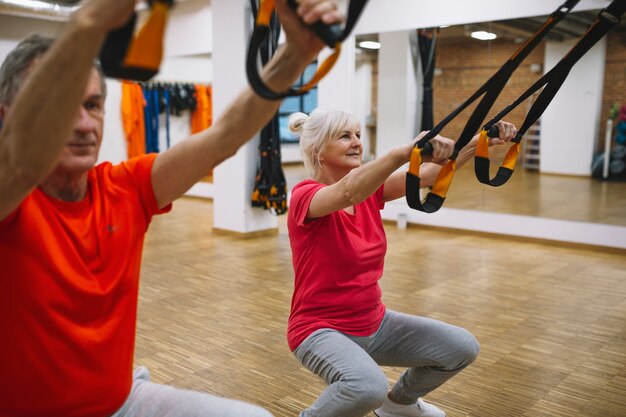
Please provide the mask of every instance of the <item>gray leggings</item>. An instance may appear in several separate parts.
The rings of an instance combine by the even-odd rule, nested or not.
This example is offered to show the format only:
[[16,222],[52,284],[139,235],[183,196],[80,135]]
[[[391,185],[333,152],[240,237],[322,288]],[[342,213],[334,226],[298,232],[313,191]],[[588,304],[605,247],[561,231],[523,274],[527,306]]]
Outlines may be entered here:
[[223,398],[203,393],[179,389],[170,386],[152,383],[147,368],[139,367],[134,370],[132,391],[125,403],[112,417],[250,417],[273,417],[269,412],[260,407],[231,399]]
[[301,412],[300,417],[362,417],[382,404],[388,391],[388,381],[378,365],[408,367],[392,388],[393,395],[401,404],[412,404],[420,397],[434,390],[474,361],[479,351],[479,344],[472,334],[462,328],[431,319],[408,315],[388,310],[378,330],[370,336],[358,337],[345,334],[332,329],[320,329],[309,336],[294,352],[299,361],[308,369],[322,378],[329,385],[318,399],[307,409]]

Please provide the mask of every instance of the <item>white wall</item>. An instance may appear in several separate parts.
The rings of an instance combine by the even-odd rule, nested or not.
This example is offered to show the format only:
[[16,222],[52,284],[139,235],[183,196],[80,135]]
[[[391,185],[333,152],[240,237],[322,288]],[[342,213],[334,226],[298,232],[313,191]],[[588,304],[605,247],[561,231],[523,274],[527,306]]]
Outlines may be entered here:
[[356,67],[354,76],[355,80],[355,114],[359,120],[361,125],[361,141],[363,145],[363,155],[369,158],[374,151],[371,147],[369,132],[367,125],[368,116],[372,115],[372,71],[373,67],[371,59],[366,57],[360,57],[357,52],[356,59]]
[[376,155],[380,156],[385,154],[395,147],[410,140],[413,134],[414,125],[415,103],[417,91],[409,45],[409,37],[406,31],[382,33],[379,38],[381,45],[379,52],[378,95],[377,107],[378,111]]
[[164,49],[165,49],[165,56],[170,58],[174,57],[202,55],[210,53],[213,49],[213,40],[211,2],[210,0],[188,0],[190,1],[177,2],[171,13],[166,34]]
[[[370,0],[367,5],[358,24],[355,29],[354,34],[360,34],[407,30],[437,26],[500,20],[526,16],[546,15],[551,13],[565,1],[561,0],[531,0],[517,1],[483,0],[464,2],[456,0],[419,1],[414,0]],[[579,11],[604,8],[609,4],[610,0],[581,0],[574,10]]]
[[35,19],[4,15],[0,15],[0,62],[2,62],[6,56],[16,45],[23,38],[32,33],[39,33],[53,36],[56,35],[63,25],[57,22],[51,22]]
[[[354,37],[350,36],[342,43],[340,56],[330,72],[323,78],[318,87],[318,106],[331,107],[335,107],[354,112],[356,108],[355,79],[354,75],[356,66],[355,59],[355,50],[356,50]],[[320,65],[332,51],[326,47],[320,54],[318,60]]]
[[[606,38],[603,38],[574,66],[563,85],[541,118],[540,172],[590,176],[594,150],[597,145],[603,92],[606,45]],[[548,72],[569,50],[576,41],[567,41],[563,42],[546,42],[544,67]]]

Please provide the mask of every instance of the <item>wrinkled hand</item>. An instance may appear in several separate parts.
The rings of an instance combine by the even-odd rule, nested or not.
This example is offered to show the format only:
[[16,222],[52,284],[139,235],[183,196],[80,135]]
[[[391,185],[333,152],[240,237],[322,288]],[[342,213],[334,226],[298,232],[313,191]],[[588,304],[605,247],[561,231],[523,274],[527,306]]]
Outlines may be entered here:
[[317,54],[325,45],[307,25],[320,21],[326,24],[338,23],[342,23],[344,19],[343,14],[337,10],[336,0],[298,0],[299,6],[296,12],[288,5],[286,0],[277,0],[276,5],[282,26],[284,30],[288,42],[292,44],[296,49],[314,59]]
[[84,24],[100,29],[106,32],[116,29],[124,25],[129,19],[136,6],[137,0],[88,0],[73,14],[73,19]]
[[[437,135],[429,141],[429,142],[433,148],[433,152],[432,156],[422,156],[423,161],[428,162],[433,162],[442,165],[444,165],[450,157],[454,151],[455,142],[450,139]],[[428,133],[428,131],[423,131],[408,144],[403,147],[403,151],[405,154],[407,160],[408,160],[416,143]]]
[[500,121],[495,124],[499,130],[499,136],[496,138],[489,138],[489,146],[502,144],[509,143],[513,139],[514,139],[517,134],[517,128],[512,124],[504,121]]
[[[452,155],[454,151],[455,142],[451,139],[447,138],[437,135],[429,141],[433,148],[433,154],[432,152],[431,162],[440,164],[444,164]],[[424,160],[429,161],[425,157]]]

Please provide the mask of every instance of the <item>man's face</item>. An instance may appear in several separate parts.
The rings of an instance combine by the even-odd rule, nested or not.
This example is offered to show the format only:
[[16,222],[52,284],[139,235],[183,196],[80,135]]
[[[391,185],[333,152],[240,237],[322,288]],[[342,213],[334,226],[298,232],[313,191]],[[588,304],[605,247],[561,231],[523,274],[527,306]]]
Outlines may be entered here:
[[104,110],[104,99],[99,73],[93,68],[88,83],[81,105],[77,114],[72,136],[63,150],[61,154],[55,171],[71,175],[81,174],[88,171],[96,164],[103,134]]

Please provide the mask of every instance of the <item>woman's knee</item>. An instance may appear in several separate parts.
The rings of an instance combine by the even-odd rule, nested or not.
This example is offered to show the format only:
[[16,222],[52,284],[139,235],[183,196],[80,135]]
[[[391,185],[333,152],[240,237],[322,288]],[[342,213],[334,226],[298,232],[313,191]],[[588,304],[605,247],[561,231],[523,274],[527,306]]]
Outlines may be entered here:
[[480,351],[480,344],[473,334],[462,328],[458,328],[458,333],[456,340],[455,359],[451,362],[455,369],[463,368],[471,364],[477,358]]
[[345,388],[351,391],[354,398],[355,403],[359,404],[366,409],[374,409],[380,405],[386,398],[388,391],[388,381],[384,373],[379,368],[378,372],[368,372],[361,375],[357,378],[346,382]]

